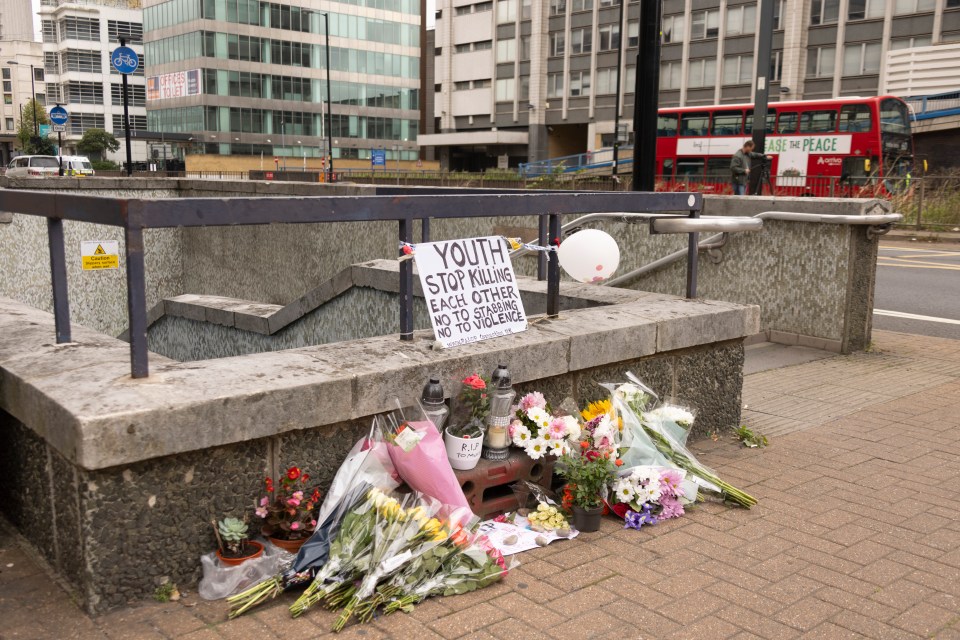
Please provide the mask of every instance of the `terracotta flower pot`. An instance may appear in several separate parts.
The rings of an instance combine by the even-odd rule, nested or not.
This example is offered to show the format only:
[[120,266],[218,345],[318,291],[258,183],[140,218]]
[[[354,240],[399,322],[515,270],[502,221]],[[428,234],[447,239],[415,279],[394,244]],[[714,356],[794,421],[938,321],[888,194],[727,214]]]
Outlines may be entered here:
[[310,536],[308,535],[302,538],[294,540],[288,540],[276,537],[273,535],[274,531],[265,527],[260,531],[273,545],[295,555]]
[[244,546],[245,549],[252,547],[256,550],[255,551],[245,556],[237,558],[232,558],[223,556],[219,547],[216,551],[216,555],[222,564],[229,566],[235,566],[239,565],[245,561],[251,559],[256,558],[261,556],[264,550],[263,544],[252,541],[247,541]]
[[581,532],[593,532],[598,531],[604,507],[600,506],[590,509],[584,509],[575,505],[572,507],[573,513],[573,524],[575,528]]

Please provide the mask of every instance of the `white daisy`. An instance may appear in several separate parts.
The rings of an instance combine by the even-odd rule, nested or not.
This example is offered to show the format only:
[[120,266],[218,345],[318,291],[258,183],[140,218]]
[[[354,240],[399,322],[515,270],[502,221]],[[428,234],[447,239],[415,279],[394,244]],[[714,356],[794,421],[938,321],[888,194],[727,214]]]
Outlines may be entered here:
[[517,446],[523,447],[527,445],[531,439],[531,433],[529,429],[526,425],[521,424],[514,429],[513,443]]
[[636,491],[632,482],[627,477],[614,482],[613,488],[619,502],[628,503],[636,496]]
[[577,419],[572,416],[566,416],[563,418],[567,432],[567,437],[572,440],[575,441],[579,440],[581,433],[581,428]]
[[526,453],[531,459],[536,460],[541,458],[547,453],[548,445],[542,438],[534,438],[530,440],[525,448]]

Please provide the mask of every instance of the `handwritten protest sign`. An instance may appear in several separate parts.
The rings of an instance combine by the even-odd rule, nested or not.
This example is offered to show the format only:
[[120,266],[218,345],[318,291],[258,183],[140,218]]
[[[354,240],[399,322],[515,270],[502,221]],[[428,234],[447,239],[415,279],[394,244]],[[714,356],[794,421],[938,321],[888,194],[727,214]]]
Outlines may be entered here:
[[523,331],[528,326],[509,255],[509,247],[502,237],[476,238],[417,244],[414,256],[436,338],[445,348]]

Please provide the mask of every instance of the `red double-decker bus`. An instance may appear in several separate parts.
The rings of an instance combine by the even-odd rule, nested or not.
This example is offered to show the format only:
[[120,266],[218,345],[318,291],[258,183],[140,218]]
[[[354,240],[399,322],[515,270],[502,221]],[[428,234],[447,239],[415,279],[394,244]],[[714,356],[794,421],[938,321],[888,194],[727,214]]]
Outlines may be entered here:
[[[759,185],[762,194],[772,188],[773,195],[865,196],[895,193],[909,187],[913,150],[908,106],[895,96],[880,96],[770,103],[767,116],[765,153],[773,157],[769,167],[769,186]],[[731,193],[730,157],[751,137],[753,104],[659,109],[657,153],[658,190],[697,190],[716,193]],[[754,183],[763,173],[755,160],[751,175]]]

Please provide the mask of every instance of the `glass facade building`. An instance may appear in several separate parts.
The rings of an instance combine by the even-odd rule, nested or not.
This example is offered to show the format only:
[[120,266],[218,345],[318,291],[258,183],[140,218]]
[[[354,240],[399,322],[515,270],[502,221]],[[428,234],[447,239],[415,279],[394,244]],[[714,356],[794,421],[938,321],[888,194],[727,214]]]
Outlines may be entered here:
[[161,77],[199,69],[199,91],[189,95],[147,95],[147,117],[150,130],[192,134],[207,153],[318,157],[326,154],[328,79],[330,83],[333,158],[369,158],[372,149],[384,148],[389,159],[416,160],[419,119],[420,69],[420,0],[294,0],[282,3],[253,0],[146,0],[143,15],[147,75]]

